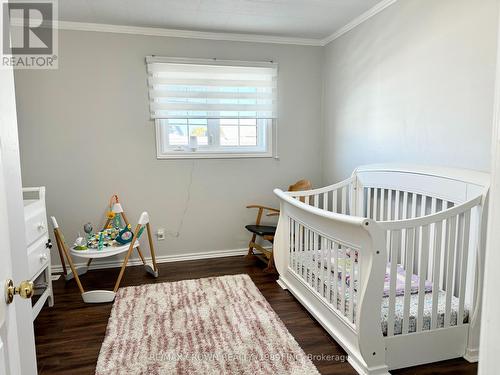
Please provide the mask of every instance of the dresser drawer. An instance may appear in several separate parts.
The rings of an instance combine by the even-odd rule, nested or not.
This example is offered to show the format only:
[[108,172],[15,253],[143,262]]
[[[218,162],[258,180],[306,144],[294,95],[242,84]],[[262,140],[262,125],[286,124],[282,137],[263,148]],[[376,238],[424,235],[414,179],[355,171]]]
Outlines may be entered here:
[[47,237],[48,230],[47,225],[46,213],[44,209],[31,211],[29,216],[25,217],[25,225],[26,245],[29,246],[43,236]]
[[28,248],[28,261],[29,277],[32,278],[43,268],[50,262],[50,250],[51,249],[47,248],[48,237],[46,234],[34,243]]

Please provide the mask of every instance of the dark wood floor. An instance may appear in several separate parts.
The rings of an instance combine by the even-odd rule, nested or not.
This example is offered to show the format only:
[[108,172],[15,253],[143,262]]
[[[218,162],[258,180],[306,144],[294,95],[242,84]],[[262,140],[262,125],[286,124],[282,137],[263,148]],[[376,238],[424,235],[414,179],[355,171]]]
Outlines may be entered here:
[[[356,374],[347,361],[338,360],[346,357],[345,352],[322,328],[292,296],[289,292],[283,290],[275,283],[276,277],[263,272],[264,264],[256,260],[246,260],[242,257],[227,258],[160,264],[160,278],[154,279],[145,274],[143,267],[128,267],[122,286],[136,285],[148,283],[164,282],[223,275],[245,273],[249,275],[306,353],[318,356],[313,360],[321,374]],[[111,309],[111,304],[101,304],[95,305],[83,304],[74,281],[66,283],[62,278],[54,283],[55,297],[55,306],[51,308],[45,307],[35,322],[38,366],[40,375],[87,375],[94,374],[97,359]],[[476,374],[478,365],[470,364],[461,358],[429,365],[394,371],[393,374]],[[112,269],[91,271],[82,278],[86,287],[90,289],[95,287],[111,289],[120,269]],[[321,355],[331,358],[320,360]]]

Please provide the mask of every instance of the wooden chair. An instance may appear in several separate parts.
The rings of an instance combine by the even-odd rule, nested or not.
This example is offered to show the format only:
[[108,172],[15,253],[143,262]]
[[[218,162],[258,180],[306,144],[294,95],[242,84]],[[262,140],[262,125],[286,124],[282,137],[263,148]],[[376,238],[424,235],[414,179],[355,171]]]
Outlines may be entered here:
[[[273,243],[276,230],[276,225],[261,225],[262,217],[265,212],[269,212],[265,216],[275,216],[279,215],[279,210],[274,208],[254,204],[246,207],[249,208],[257,208],[258,210],[255,224],[247,225],[245,227],[252,235],[250,242],[247,257],[251,257],[255,256],[254,249],[259,250],[265,258],[267,262],[267,267],[263,270],[266,272],[275,272],[274,261],[272,251],[256,243],[257,236],[268,242]],[[303,191],[312,189],[312,185],[310,181],[303,178],[294,184],[289,186],[288,191]],[[302,202],[303,198],[301,198]]]

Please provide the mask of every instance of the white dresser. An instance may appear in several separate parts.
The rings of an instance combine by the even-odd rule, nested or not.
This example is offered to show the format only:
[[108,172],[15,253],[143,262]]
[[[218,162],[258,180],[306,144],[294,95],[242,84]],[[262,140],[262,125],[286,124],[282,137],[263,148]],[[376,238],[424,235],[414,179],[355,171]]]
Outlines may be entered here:
[[46,209],[45,202],[45,187],[37,187],[33,188],[23,188],[25,227],[26,242],[28,255],[29,278],[34,282],[35,288],[35,292],[32,298],[33,310],[33,319],[35,319],[47,301],[49,306],[53,306],[54,301],[51,277],[51,262],[50,251],[52,244],[48,235],[48,230]]

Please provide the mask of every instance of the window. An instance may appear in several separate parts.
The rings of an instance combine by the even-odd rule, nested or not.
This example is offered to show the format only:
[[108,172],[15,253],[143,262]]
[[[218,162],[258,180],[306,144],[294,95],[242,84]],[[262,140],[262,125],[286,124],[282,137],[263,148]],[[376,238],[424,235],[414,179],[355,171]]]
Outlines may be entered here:
[[273,141],[275,129],[277,88],[277,65],[272,63],[255,63],[192,59],[180,59],[153,57],[147,57],[151,119],[155,119],[157,140],[157,158],[199,158],[222,157],[266,157],[273,156]]

